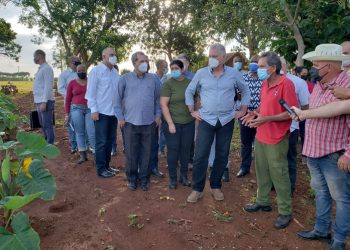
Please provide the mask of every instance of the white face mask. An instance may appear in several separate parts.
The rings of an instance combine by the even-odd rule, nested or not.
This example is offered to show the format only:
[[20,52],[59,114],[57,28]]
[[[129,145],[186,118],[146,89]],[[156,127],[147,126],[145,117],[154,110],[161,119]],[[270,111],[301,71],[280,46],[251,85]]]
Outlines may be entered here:
[[117,62],[117,57],[116,56],[112,56],[110,57],[109,58],[109,63],[114,66]]
[[219,63],[219,61],[215,58],[210,57],[209,60],[208,64],[211,69],[218,67]]
[[148,65],[147,62],[145,62],[141,63],[138,67],[139,71],[143,73],[146,73],[148,69]]

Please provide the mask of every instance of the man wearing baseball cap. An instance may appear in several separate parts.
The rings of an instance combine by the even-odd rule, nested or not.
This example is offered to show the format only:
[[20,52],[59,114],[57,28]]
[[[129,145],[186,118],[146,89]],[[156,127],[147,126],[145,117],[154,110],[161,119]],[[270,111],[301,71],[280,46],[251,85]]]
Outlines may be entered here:
[[[350,231],[350,145],[350,115],[342,115],[334,118],[312,119],[306,120],[305,137],[305,141],[302,154],[307,156],[307,163],[311,177],[311,187],[316,191],[316,216],[314,228],[309,231],[300,231],[296,234],[303,239],[309,240],[332,241],[329,249],[333,250],[338,249],[345,249],[345,243]],[[332,94],[332,89],[337,87],[350,88],[350,78],[341,70],[342,62],[350,59],[350,55],[344,55],[342,52],[342,46],[335,44],[322,44],[317,46],[315,50],[304,55],[302,59],[312,61],[314,70],[316,73],[317,82],[311,95],[309,100],[310,110],[338,100],[336,96]],[[330,233],[332,222],[332,203],[334,199],[336,206],[336,214],[335,218],[333,240]]]

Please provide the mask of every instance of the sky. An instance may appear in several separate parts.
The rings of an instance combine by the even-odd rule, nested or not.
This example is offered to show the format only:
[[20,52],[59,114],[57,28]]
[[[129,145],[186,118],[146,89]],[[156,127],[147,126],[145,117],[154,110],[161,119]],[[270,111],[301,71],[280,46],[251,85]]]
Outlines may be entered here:
[[[18,62],[7,57],[0,55],[0,71],[12,73],[20,71],[23,72],[29,72],[33,78],[39,66],[33,63],[33,52],[38,49],[41,49],[46,52],[46,58],[48,63],[52,64],[53,60],[52,55],[56,40],[48,38],[44,38],[44,42],[40,45],[37,45],[30,41],[35,35],[39,36],[38,27],[34,27],[30,29],[23,25],[19,23],[19,17],[21,13],[21,9],[10,3],[5,6],[0,5],[0,17],[4,18],[6,22],[10,23],[12,28],[17,34],[15,42],[21,45],[22,47]],[[120,70],[127,69],[132,70],[132,65],[130,60],[127,61],[118,63],[119,68]],[[140,45],[134,45],[128,57],[129,60],[132,54],[136,51],[140,50]],[[54,68],[55,77],[58,77],[61,72],[59,68]],[[232,42],[225,45],[227,48],[232,47]]]

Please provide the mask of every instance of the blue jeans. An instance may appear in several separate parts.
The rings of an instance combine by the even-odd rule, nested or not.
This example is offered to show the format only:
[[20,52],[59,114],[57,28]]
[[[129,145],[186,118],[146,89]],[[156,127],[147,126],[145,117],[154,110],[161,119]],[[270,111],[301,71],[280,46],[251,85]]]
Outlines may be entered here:
[[241,121],[239,121],[240,130],[241,150],[241,154],[242,162],[240,168],[241,170],[245,172],[249,172],[250,170],[251,165],[252,161],[252,150],[255,138],[256,132],[256,128],[251,128],[247,126],[243,125]]
[[230,148],[234,125],[234,118],[230,122],[223,126],[221,124],[218,119],[217,125],[213,126],[203,120],[199,122],[198,133],[196,140],[196,144],[194,158],[193,169],[192,184],[193,182],[192,189],[195,191],[202,192],[205,186],[206,175],[207,171],[209,154],[215,135],[216,137],[216,149],[215,154],[216,156],[213,164],[213,168],[210,177],[210,184],[211,188],[216,189],[220,189],[222,185],[221,181],[226,165],[227,165]]
[[330,232],[332,220],[332,201],[334,200],[336,204],[336,211],[334,227],[334,240],[338,242],[345,242],[350,232],[350,173],[347,173],[341,170],[337,167],[337,162],[342,153],[337,152],[320,158],[307,158],[307,163],[311,176],[311,187],[316,191],[316,220],[314,228],[318,231],[325,234]]
[[106,170],[109,166],[111,158],[112,138],[116,137],[115,136],[117,124],[117,120],[115,116],[110,116],[102,114],[99,114],[99,120],[95,121],[95,142],[96,140],[95,147],[95,158],[97,173],[99,174]]
[[167,147],[167,161],[168,165],[169,175],[171,179],[177,179],[177,172],[178,160],[180,160],[180,176],[187,176],[188,172],[188,165],[190,157],[190,150],[192,143],[194,139],[195,127],[195,122],[193,121],[186,124],[179,124],[175,123],[176,133],[173,134],[169,132],[169,128],[167,123],[163,123],[164,131],[166,137]]
[[48,100],[46,106],[46,111],[42,112],[41,110],[40,112],[40,107],[41,103],[36,103],[36,107],[38,112],[39,122],[42,128],[42,131],[46,140],[49,144],[53,144],[54,142],[55,137],[54,132],[53,121],[54,109],[55,101]]
[[93,120],[91,118],[91,110],[85,106],[84,105],[80,105],[72,104],[70,110],[71,119],[75,130],[76,139],[77,139],[78,150],[81,151],[85,151],[88,149],[86,141],[86,136],[88,137],[90,146],[94,151],[95,149],[95,129]]
[[77,149],[77,145],[76,136],[74,131],[72,127],[73,127],[72,121],[70,120],[69,122],[71,123],[71,127],[69,124],[67,127],[69,135],[69,140],[71,148],[72,149]]
[[288,161],[289,179],[290,177],[291,187],[291,192],[293,193],[295,190],[296,181],[297,177],[297,146],[299,131],[300,130],[296,129],[289,135],[289,147],[287,157]]

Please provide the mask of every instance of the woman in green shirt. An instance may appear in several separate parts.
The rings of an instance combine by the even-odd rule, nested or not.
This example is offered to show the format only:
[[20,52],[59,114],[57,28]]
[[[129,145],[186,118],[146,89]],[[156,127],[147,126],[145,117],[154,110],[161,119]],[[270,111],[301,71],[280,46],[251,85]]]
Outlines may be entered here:
[[179,182],[186,186],[190,186],[190,183],[188,179],[188,165],[190,157],[190,151],[192,143],[194,139],[195,127],[194,119],[191,115],[185,103],[185,91],[191,80],[185,77],[184,72],[184,65],[182,61],[178,60],[173,60],[170,65],[171,71],[171,78],[164,83],[161,89],[160,103],[164,118],[166,122],[164,127],[164,131],[166,139],[167,149],[167,159],[169,175],[170,179],[169,184],[169,189],[175,189],[177,186],[177,172],[178,160],[180,160],[180,177]]

